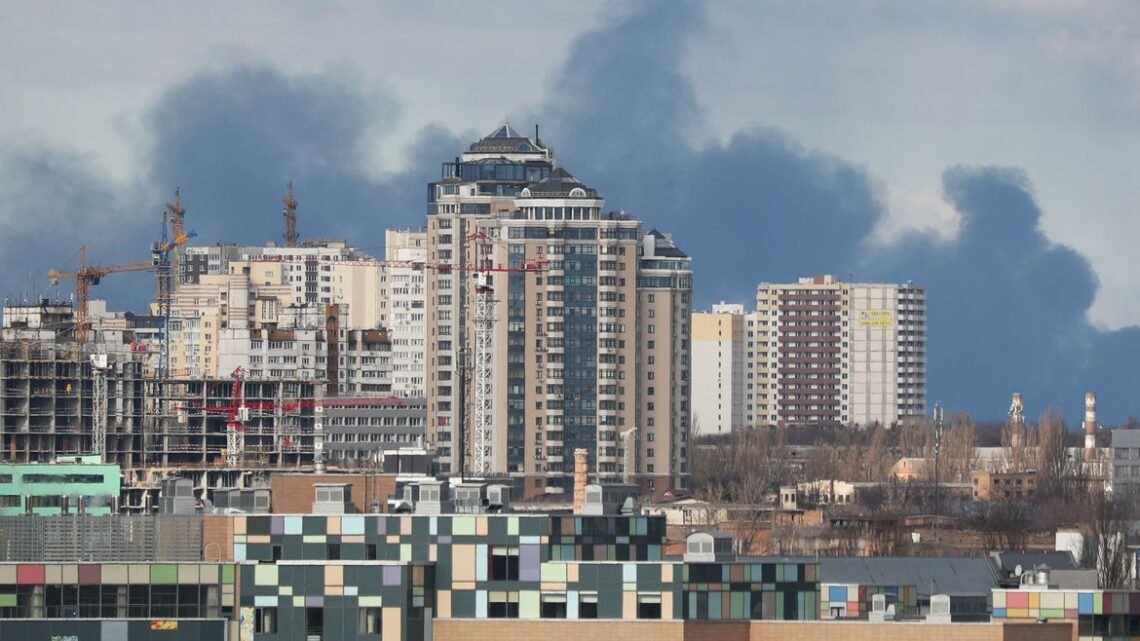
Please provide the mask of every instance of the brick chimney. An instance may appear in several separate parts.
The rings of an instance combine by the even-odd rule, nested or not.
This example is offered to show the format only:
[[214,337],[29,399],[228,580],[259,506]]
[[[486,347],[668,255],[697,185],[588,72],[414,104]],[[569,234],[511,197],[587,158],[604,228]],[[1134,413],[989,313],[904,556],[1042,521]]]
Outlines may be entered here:
[[589,452],[587,449],[579,448],[574,450],[574,478],[573,501],[573,510],[575,514],[581,514],[585,501],[585,489],[588,482],[588,466]]

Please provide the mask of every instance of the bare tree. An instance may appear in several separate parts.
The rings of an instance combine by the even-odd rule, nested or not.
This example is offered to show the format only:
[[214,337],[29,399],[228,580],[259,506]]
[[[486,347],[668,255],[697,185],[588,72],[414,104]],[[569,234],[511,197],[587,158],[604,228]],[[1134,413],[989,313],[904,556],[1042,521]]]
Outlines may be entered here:
[[890,469],[895,460],[890,451],[888,440],[889,436],[886,428],[876,423],[868,428],[868,443],[865,450],[863,465],[863,481],[876,482],[883,482],[889,475]]
[[1030,512],[1027,505],[1019,501],[997,501],[988,504],[978,513],[969,519],[968,525],[982,536],[983,552],[995,550],[1024,550],[1028,539],[1027,531],[1030,520]]
[[1038,474],[1038,497],[1044,500],[1056,498],[1067,499],[1071,490],[1080,467],[1070,460],[1065,440],[1067,428],[1063,419],[1059,412],[1051,408],[1039,420],[1037,432],[1036,467]]
[[1027,422],[1019,425],[1007,425],[1002,432],[1002,444],[1006,470],[1012,472],[1024,472],[1035,468],[1036,462],[1034,453],[1037,445],[1037,438],[1036,431]]
[[1129,551],[1127,546],[1129,509],[1133,496],[1114,497],[1103,491],[1097,491],[1092,494],[1090,503],[1092,536],[1096,551],[1096,563],[1099,587],[1103,589],[1121,589],[1125,587],[1130,577]]
[[978,461],[977,451],[978,441],[977,429],[969,415],[965,414],[954,418],[949,428],[944,431],[940,453],[940,478],[946,482],[968,482],[972,471],[976,469]]

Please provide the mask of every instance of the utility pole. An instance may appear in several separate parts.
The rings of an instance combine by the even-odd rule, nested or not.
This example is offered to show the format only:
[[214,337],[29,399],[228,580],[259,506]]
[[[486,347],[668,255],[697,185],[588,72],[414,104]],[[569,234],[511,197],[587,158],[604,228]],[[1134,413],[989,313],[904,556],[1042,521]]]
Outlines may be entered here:
[[939,470],[940,462],[940,453],[944,424],[944,411],[940,403],[936,401],[933,413],[935,433],[934,455],[935,513],[934,524],[935,540],[938,541],[938,536],[939,518],[941,510],[940,497],[941,499],[941,490]]

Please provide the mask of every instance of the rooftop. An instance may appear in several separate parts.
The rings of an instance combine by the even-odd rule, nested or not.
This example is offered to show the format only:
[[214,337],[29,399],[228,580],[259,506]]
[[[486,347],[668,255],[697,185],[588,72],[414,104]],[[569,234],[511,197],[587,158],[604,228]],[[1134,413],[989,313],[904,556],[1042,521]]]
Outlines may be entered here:
[[525,136],[516,130],[508,123],[504,124],[480,140],[470,145],[468,152],[476,153],[545,153],[546,149],[536,142]]
[[590,198],[595,199],[599,197],[596,190],[585,185],[563,168],[559,167],[543,180],[529,185],[522,193],[521,198],[531,197],[536,198],[550,197],[559,198]]

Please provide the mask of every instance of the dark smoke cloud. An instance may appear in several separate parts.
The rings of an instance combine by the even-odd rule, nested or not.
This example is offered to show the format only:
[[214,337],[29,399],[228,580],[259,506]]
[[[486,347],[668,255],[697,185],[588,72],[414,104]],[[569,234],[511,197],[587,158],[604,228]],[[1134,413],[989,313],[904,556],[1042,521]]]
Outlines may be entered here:
[[[963,218],[959,233],[952,242],[914,234],[887,248],[869,248],[862,272],[877,278],[914,280],[927,287],[931,401],[940,398],[947,406],[973,409],[985,416],[998,416],[1013,391],[1023,391],[1031,416],[1053,405],[1074,419],[1083,408],[1083,385],[1094,390],[1104,378],[1089,366],[1090,348],[1114,335],[1096,332],[1085,319],[1098,285],[1087,259],[1071,248],[1051,242],[1040,229],[1041,213],[1033,197],[1031,185],[1022,171],[1016,169],[957,167],[945,171],[942,192]],[[1121,406],[1121,399],[1106,395],[1104,409]]]
[[423,225],[424,182],[438,175],[438,163],[452,154],[460,141],[438,126],[420,131],[408,159],[409,171],[375,181],[366,174],[370,133],[389,128],[399,112],[394,100],[380,93],[362,90],[358,79],[342,71],[290,76],[269,67],[255,66],[199,75],[165,93],[148,118],[154,133],[152,184],[181,185],[188,201],[187,225],[199,231],[201,241],[255,243],[282,239],[281,199],[286,182],[293,179],[300,202],[299,229],[303,237],[346,237],[365,247],[382,245],[384,227]]
[[[136,185],[118,186],[96,172],[89,160],[54,149],[7,149],[0,153],[0,170],[5,178],[0,194],[2,288],[4,293],[46,292],[48,268],[77,269],[79,244],[87,242],[92,265],[148,260],[150,243],[159,237],[163,204],[181,185],[188,227],[199,234],[195,244],[280,242],[283,231],[281,198],[288,180],[293,180],[299,202],[299,228],[302,238],[344,238],[381,255],[384,228],[424,225],[424,183],[439,177],[439,162],[452,156],[464,142],[439,125],[423,128],[406,151],[408,170],[374,179],[366,172],[369,142],[397,117],[398,107],[389,96],[360,89],[355,77],[340,71],[292,76],[266,66],[246,66],[195,76],[167,91],[145,118],[154,140],[143,156],[150,172]],[[113,301],[111,307],[143,310],[153,297],[153,277],[145,274],[117,274],[104,280],[92,295]],[[67,298],[74,286],[67,280],[59,291]]]
[[863,168],[829,154],[806,149],[782,134],[762,128],[739,133],[728,144],[699,149],[692,145],[705,123],[704,114],[682,69],[687,43],[705,25],[700,8],[686,3],[646,7],[578,39],[551,86],[547,103],[537,112],[546,129],[555,131],[561,158],[571,171],[606,194],[612,206],[625,208],[649,224],[672,232],[695,260],[698,304],[707,305],[723,298],[751,304],[758,281],[783,281],[808,274],[856,272],[860,280],[914,281],[927,286],[929,398],[987,419],[1003,416],[1013,390],[1024,393],[1031,415],[1054,405],[1075,423],[1083,409],[1083,391],[1098,390],[1101,419],[1113,423],[1138,410],[1133,399],[1140,384],[1140,329],[1101,333],[1085,318],[1098,285],[1087,259],[1071,248],[1051,242],[1039,228],[1040,214],[1028,179],[1020,170],[999,168],[951,168],[944,175],[943,194],[965,218],[958,236],[951,243],[915,233],[888,247],[875,243],[870,233],[886,212],[880,188]]
[[[0,155],[0,275],[0,291],[11,302],[32,301],[41,296],[69,298],[74,291],[74,281],[62,280],[57,288],[49,287],[46,275],[52,267],[70,273],[78,269],[80,245],[87,243],[89,260],[93,264],[129,263],[148,258],[145,247],[134,251],[123,238],[140,229],[138,212],[134,207],[135,191],[115,185],[96,171],[89,159],[65,151],[35,146],[7,146]],[[123,289],[148,290],[150,281],[137,274],[115,275],[124,281]]]

